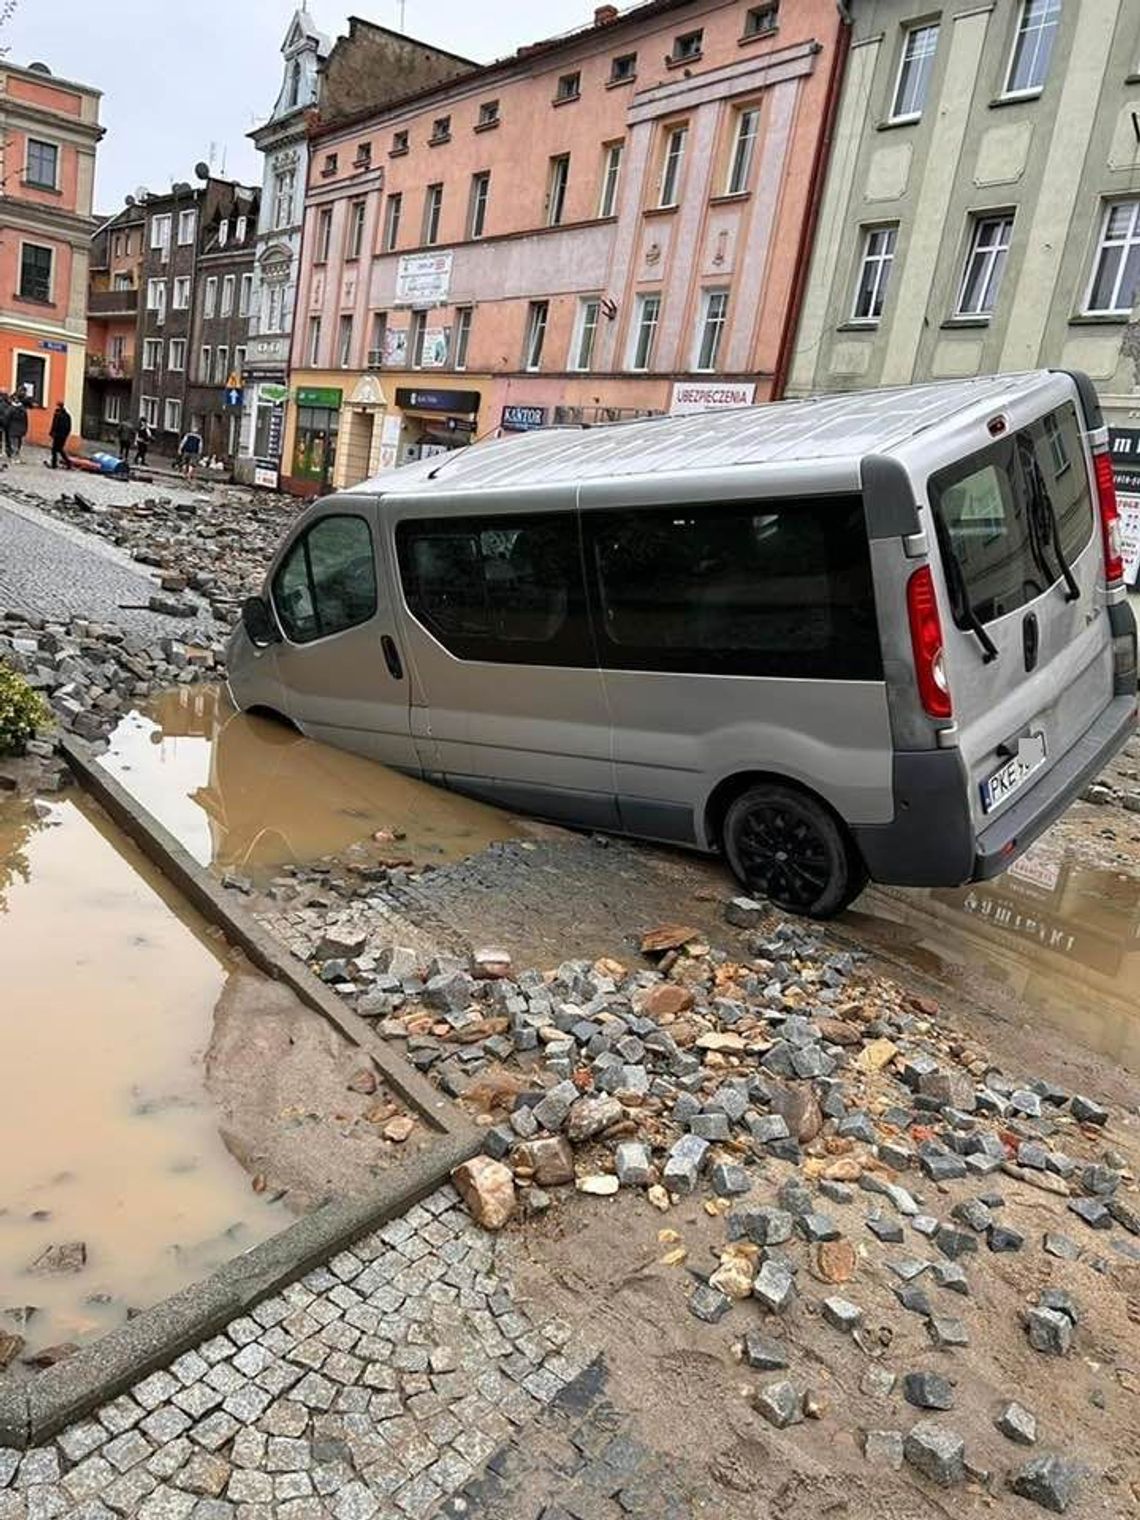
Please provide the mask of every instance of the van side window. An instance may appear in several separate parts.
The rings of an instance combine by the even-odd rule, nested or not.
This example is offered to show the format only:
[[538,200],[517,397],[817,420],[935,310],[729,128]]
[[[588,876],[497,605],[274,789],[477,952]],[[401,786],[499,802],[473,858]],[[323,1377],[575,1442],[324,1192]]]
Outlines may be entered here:
[[1054,585],[1063,576],[1058,551],[1070,567],[1089,545],[1095,523],[1092,497],[1081,434],[1074,407],[1068,403],[1016,433],[930,477],[930,495],[955,622],[963,630],[970,626],[970,611],[984,624],[1021,608]]
[[371,531],[363,517],[345,515],[319,518],[292,546],[273,579],[273,602],[284,632],[291,642],[301,644],[347,630],[370,620],[377,611],[377,583]]
[[606,668],[834,679],[882,679],[882,667],[862,498],[847,496],[701,504],[582,514],[589,556],[597,584],[601,660]]
[[575,513],[552,513],[532,517],[509,516],[406,521],[397,528],[397,551],[402,584],[411,613],[453,654],[462,659],[510,663],[597,667],[588,634],[580,543]]

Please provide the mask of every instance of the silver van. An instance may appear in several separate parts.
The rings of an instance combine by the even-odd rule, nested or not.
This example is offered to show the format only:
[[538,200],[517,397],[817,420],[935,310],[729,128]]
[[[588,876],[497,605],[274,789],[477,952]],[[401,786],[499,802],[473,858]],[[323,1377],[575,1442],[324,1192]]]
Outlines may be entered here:
[[1078,373],[1036,372],[501,439],[392,471],[308,507],[275,557],[262,596],[247,603],[229,650],[229,687],[239,708],[279,713],[307,734],[514,810],[577,826],[722,851],[742,883],[784,908],[820,918],[840,912],[868,881],[944,887],[996,876],[1054,820],[1133,732],[1137,706],[1136,633],[1122,578],[1108,440],[1092,384]]

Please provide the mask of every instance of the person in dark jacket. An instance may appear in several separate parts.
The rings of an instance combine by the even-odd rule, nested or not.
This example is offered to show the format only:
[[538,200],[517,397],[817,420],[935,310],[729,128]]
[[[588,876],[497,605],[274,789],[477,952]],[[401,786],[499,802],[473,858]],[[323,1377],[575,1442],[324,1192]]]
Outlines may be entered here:
[[28,425],[27,411],[20,398],[12,398],[5,428],[5,446],[7,457],[19,460]]
[[140,418],[135,436],[135,464],[145,466],[147,462],[147,453],[152,434],[150,426],[144,418]]
[[120,423],[118,430],[118,447],[120,458],[125,461],[128,459],[133,437],[133,433],[129,424],[125,420]]
[[73,468],[66,452],[66,444],[72,429],[72,420],[62,401],[56,404],[49,430],[51,442],[51,452],[50,467],[54,469],[60,461],[67,470]]
[[12,411],[12,403],[7,392],[0,391],[0,447],[3,447],[9,458],[11,453],[7,438],[7,425]]

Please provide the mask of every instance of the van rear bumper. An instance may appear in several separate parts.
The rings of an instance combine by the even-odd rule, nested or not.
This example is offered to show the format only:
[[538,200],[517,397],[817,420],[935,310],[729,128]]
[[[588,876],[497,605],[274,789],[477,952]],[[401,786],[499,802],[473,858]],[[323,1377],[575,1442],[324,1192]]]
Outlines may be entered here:
[[1133,733],[1138,715],[1136,691],[1114,697],[1091,726],[1025,795],[978,835],[972,881],[989,880],[1003,872],[1042,832],[1058,819],[1086,786],[1095,779]]

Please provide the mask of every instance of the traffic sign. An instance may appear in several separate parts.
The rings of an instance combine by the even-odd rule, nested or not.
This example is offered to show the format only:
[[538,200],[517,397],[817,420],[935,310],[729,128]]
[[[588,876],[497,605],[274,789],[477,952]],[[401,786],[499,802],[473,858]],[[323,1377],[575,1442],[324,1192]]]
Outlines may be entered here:
[[225,388],[223,393],[226,406],[234,409],[242,407],[243,402],[244,393],[243,388],[237,386],[229,386]]

